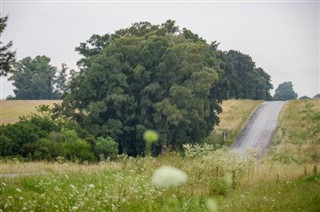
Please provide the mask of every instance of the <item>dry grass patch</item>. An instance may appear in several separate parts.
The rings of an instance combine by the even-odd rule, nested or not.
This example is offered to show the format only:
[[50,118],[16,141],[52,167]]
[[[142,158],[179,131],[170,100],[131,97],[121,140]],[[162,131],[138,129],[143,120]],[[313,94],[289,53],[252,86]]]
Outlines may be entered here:
[[53,162],[42,161],[36,162],[20,162],[16,160],[10,161],[0,161],[0,175],[15,174],[39,174],[56,173],[79,172],[92,172],[104,170],[109,169],[121,169],[121,164],[114,162],[103,162],[95,164],[80,164],[68,162],[63,163]]
[[257,100],[227,100],[222,102],[222,112],[219,116],[221,121],[219,125],[215,127],[215,128],[210,136],[210,140],[213,140],[214,143],[223,143],[224,137],[224,131],[225,133],[225,144],[230,145],[234,141],[241,131],[241,130],[251,115],[254,111],[262,102]]
[[4,124],[13,123],[19,121],[19,117],[25,115],[26,115],[32,112],[36,112],[36,108],[35,107],[43,104],[53,106],[54,103],[60,103],[63,101],[61,100],[0,100],[0,125]]

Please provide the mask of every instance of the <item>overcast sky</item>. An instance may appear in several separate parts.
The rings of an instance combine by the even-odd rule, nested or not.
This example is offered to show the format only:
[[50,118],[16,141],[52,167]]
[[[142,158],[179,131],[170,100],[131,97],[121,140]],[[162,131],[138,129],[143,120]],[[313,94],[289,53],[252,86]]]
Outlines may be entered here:
[[[216,1],[206,2],[170,2],[166,1],[148,2],[113,2],[97,1],[93,2],[65,1],[19,1],[1,0],[1,7],[2,15],[9,15],[9,20],[1,39],[5,43],[12,40],[17,53],[18,60],[28,56],[34,57],[38,55],[45,55],[51,58],[53,65],[60,67],[61,63],[65,63],[71,68],[76,68],[76,62],[81,58],[74,50],[80,43],[89,39],[91,35],[111,33],[118,29],[129,27],[133,22],[147,21],[153,24],[160,24],[169,19],[175,20],[181,29],[185,27],[207,40],[209,43],[216,40],[221,43],[219,48],[226,51],[232,49],[238,50],[251,56],[257,67],[261,67],[271,76],[274,87],[285,81],[292,81],[296,92],[301,96],[306,95],[311,97],[320,92],[319,59],[319,1],[298,2],[288,1],[277,2],[273,1],[253,2],[244,1],[238,2],[233,1],[223,2]],[[2,76],[0,98],[4,98],[8,95],[13,95],[14,87]]]

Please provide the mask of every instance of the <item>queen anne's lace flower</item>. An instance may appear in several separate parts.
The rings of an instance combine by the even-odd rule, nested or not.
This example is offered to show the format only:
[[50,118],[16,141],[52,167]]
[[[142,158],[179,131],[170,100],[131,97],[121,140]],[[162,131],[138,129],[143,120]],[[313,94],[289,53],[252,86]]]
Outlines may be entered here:
[[179,169],[169,166],[163,166],[161,167],[155,171],[152,177],[152,183],[157,186],[165,187],[176,186],[183,184],[187,181],[188,177],[186,173]]

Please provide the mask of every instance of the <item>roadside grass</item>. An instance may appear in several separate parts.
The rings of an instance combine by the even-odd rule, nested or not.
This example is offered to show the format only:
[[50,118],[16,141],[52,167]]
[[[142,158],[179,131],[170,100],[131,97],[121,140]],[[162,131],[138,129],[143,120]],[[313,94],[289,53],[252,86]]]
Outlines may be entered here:
[[243,127],[254,111],[263,101],[257,100],[227,100],[222,102],[222,112],[219,116],[221,120],[219,126],[216,126],[208,138],[209,142],[207,143],[214,143],[227,146],[231,145],[240,133]]
[[281,113],[276,131],[273,137],[271,149],[269,154],[274,160],[278,160],[285,163],[295,162],[296,163],[320,163],[320,99],[310,99],[308,100],[300,100],[288,101],[285,105]]
[[32,112],[36,112],[36,108],[35,107],[40,105],[43,104],[52,106],[55,103],[61,103],[61,100],[0,100],[0,125],[4,124],[13,123],[19,121],[19,117],[21,116],[30,114]]

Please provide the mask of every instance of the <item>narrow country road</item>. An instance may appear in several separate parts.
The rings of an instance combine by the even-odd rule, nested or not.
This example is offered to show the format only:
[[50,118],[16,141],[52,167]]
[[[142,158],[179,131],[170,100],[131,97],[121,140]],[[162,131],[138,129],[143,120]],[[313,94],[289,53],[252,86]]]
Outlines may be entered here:
[[248,155],[252,155],[258,159],[260,159],[264,156],[271,141],[273,133],[276,127],[279,114],[284,104],[284,101],[273,101],[271,102],[263,102],[256,110],[249,119],[239,136],[236,140],[230,147],[230,151],[241,154],[246,158]]

